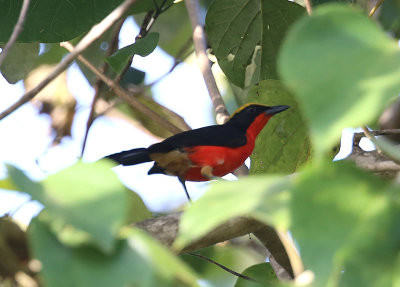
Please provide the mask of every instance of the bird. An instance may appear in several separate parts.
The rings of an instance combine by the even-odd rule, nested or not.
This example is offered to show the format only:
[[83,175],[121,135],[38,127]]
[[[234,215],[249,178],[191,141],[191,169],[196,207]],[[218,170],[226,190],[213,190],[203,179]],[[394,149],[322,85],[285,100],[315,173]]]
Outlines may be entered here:
[[155,162],[147,174],[163,174],[177,177],[184,188],[187,199],[192,202],[185,183],[185,181],[207,181],[221,177],[232,172],[242,165],[254,150],[256,138],[272,116],[288,109],[287,105],[268,106],[262,104],[250,103],[241,107],[234,112],[226,123],[219,125],[213,125],[186,131],[176,134],[158,143],[153,144],[146,148],[137,148],[108,155],[106,158],[124,166],[134,165],[147,162]]

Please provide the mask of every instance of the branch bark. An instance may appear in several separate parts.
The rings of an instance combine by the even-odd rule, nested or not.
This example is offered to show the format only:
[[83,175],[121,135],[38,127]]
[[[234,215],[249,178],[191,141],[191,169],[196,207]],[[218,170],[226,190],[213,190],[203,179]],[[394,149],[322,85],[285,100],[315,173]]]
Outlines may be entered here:
[[50,74],[35,87],[29,91],[26,92],[19,100],[4,111],[0,115],[0,120],[4,118],[35,97],[38,93],[68,67],[76,57],[86,49],[126,13],[129,9],[137,0],[126,0],[120,5],[106,17],[98,24],[92,27],[92,28],[82,39],[75,47],[73,51],[64,58],[54,69]]
[[206,39],[204,29],[199,17],[199,10],[200,12],[199,4],[197,0],[185,0],[185,2],[190,20],[192,25],[193,33],[193,40],[198,63],[200,69],[203,75],[216,115],[216,120],[218,124],[222,124],[229,120],[229,115],[226,108],[221,95],[216,84],[216,82],[211,69],[211,65],[206,52],[207,47],[206,44]]
[[[266,226],[264,224],[248,217],[238,217],[229,220],[216,228],[203,237],[187,246],[178,252],[182,253],[191,252],[221,242],[237,237],[238,237],[260,230]],[[180,217],[182,213],[180,211],[156,218],[146,220],[135,224],[135,226],[149,233],[154,238],[167,247],[171,247],[178,234]]]

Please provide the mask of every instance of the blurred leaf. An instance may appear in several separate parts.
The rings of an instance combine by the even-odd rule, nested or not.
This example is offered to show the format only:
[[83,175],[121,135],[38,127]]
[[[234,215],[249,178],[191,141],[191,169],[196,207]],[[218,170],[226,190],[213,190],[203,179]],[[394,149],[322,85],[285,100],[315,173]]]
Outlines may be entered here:
[[242,88],[250,86],[260,80],[272,78],[277,80],[276,63],[277,54],[282,40],[287,30],[296,19],[306,12],[303,7],[293,2],[280,0],[263,1],[253,0],[240,0],[230,1],[228,7],[226,1],[220,0],[216,0],[210,5],[206,19],[206,29],[209,42],[218,60],[219,65],[229,79],[236,85]]
[[118,50],[116,53],[111,56],[106,58],[106,60],[117,74],[121,73],[128,62],[131,56],[135,55],[139,55],[143,57],[148,55],[153,52],[153,51],[157,46],[159,35],[158,33],[149,33],[145,38],[141,39],[137,39],[135,43]]
[[[21,44],[23,43],[15,43],[11,48],[1,67],[0,71],[4,77],[10,84],[14,84],[20,80],[24,79],[33,67],[38,56],[39,52],[39,44],[37,43]],[[1,1],[0,4],[1,7]]]
[[[72,0],[64,1],[42,0],[31,0],[27,16],[24,24],[24,28],[18,39],[19,42],[58,42],[70,40],[86,32],[95,24],[99,22],[122,2],[119,0],[96,0],[90,1]],[[5,0],[0,2],[0,42],[7,42],[13,30],[15,24],[19,15],[23,0]]]
[[40,54],[36,60],[35,67],[46,64],[51,65],[56,64],[62,60],[62,59],[68,52],[67,50],[59,45],[59,43],[54,44],[52,43],[41,43],[40,46],[41,49]]
[[[196,275],[189,267],[158,242],[153,239],[143,231],[138,229],[127,229],[125,234],[130,248],[142,256],[145,261],[150,263],[153,269],[165,280],[162,284],[170,283],[169,286],[181,286],[183,282],[185,286],[198,286]],[[152,286],[162,286],[160,285],[149,285]],[[179,281],[181,284],[177,285]]]
[[251,90],[248,98],[248,102],[260,103],[273,106],[276,105],[289,105],[290,109],[273,117],[264,128],[256,139],[256,145],[253,153],[251,156],[251,165],[250,174],[274,173],[289,174],[294,172],[310,158],[310,141],[308,135],[308,127],[302,115],[297,102],[293,95],[278,81],[274,80],[266,80],[261,82]]
[[[160,37],[158,44],[163,50],[173,57],[176,57],[177,55],[187,42],[192,39],[192,30],[190,21],[188,17],[186,6],[183,0],[180,2],[175,4],[160,15],[155,22],[151,30],[151,31],[159,33]],[[141,26],[145,15],[135,15],[135,20],[138,25]],[[165,6],[169,5],[167,3]]]
[[29,257],[27,238],[25,231],[9,216],[1,216],[0,219],[0,275],[2,278],[2,283],[4,283],[4,278],[13,278],[16,273],[23,270],[26,270]]
[[309,120],[313,145],[317,153],[326,151],[339,139],[343,128],[364,125],[371,122],[381,113],[389,99],[397,95],[400,90],[400,55],[397,43],[393,41],[370,20],[353,8],[332,4],[322,6],[316,9],[311,17],[305,17],[297,23],[288,35],[282,49],[280,57],[280,71],[285,81],[298,98],[305,115]]
[[[162,117],[168,120],[183,131],[190,130],[190,128],[182,117],[171,110],[158,103],[150,97],[141,95],[138,95],[137,98],[140,102],[148,107],[156,113]],[[173,134],[148,117],[134,110],[127,105],[119,105],[120,109],[125,113],[131,116],[140,121],[143,126],[158,137],[166,138],[172,136]]]
[[[345,162],[316,162],[305,170],[296,178],[291,200],[292,224],[291,230],[296,241],[299,245],[306,269],[309,269],[315,273],[315,286],[337,286],[344,269],[343,278],[349,277],[350,286],[394,286],[390,284],[375,284],[371,282],[387,282],[387,275],[393,275],[394,261],[398,260],[400,236],[398,229],[400,208],[399,188],[393,189],[388,182],[357,169],[352,164]],[[360,262],[367,257],[373,261],[356,266],[354,262]],[[352,270],[347,270],[346,265],[350,264]],[[380,251],[382,256],[374,257]],[[365,278],[367,271],[371,273]]]
[[[54,286],[61,287],[65,286],[88,287],[94,286],[98,287],[105,286],[182,286],[183,281],[187,286],[197,286],[193,273],[166,250],[148,236],[137,230],[131,232],[128,240],[119,241],[116,249],[110,254],[105,254],[90,246],[82,246],[78,248],[71,248],[60,243],[40,216],[33,219],[28,230],[33,256],[41,261],[43,268],[41,274],[45,286]],[[181,280],[178,283],[175,278]],[[157,258],[160,263],[156,264]]]
[[[94,243],[104,251],[109,253],[113,250],[115,237],[126,217],[127,211],[126,194],[123,192],[124,188],[117,177],[111,169],[113,164],[106,161],[102,161],[91,164],[85,164],[80,162],[71,167],[65,169],[43,180],[42,184],[32,182],[18,170],[12,167],[9,168],[9,174],[18,189],[31,195],[33,199],[37,200],[45,206],[45,212],[42,218],[47,218],[53,229],[63,238],[71,239],[71,241],[65,243],[75,244],[85,240],[88,235],[93,243]],[[64,229],[71,229],[71,226],[79,232],[67,233],[67,237]]]
[[233,287],[248,287],[271,286],[275,286],[279,284],[279,281],[276,276],[275,273],[270,264],[265,262],[251,266],[245,270],[242,274],[247,276],[258,281],[258,282],[251,281],[240,278],[238,278],[236,283]]
[[189,209],[183,214],[180,223],[179,234],[174,246],[180,248],[199,238],[214,228],[231,218],[238,216],[249,215],[268,224],[272,224],[279,229],[285,229],[289,223],[288,204],[290,196],[287,190],[290,185],[290,179],[285,177],[271,176],[255,176],[253,177],[243,178],[237,181],[221,181],[213,183],[210,189],[204,195],[191,205]]
[[6,178],[1,180],[0,181],[0,189],[11,190],[15,190],[17,189],[16,186],[15,186],[10,178]]
[[142,83],[143,83],[145,76],[146,73],[142,71],[132,67],[130,67],[123,76],[121,80],[121,85],[124,86],[124,87],[130,85],[128,84],[138,85]]
[[[48,114],[51,118],[51,128],[53,139],[53,144],[59,144],[64,137],[71,136],[71,130],[75,115],[76,100],[69,90],[67,83],[67,73],[65,70],[54,80],[49,83],[45,88],[41,90],[31,102],[38,108],[40,113]],[[25,79],[24,83],[27,90],[30,90],[37,86],[40,82],[52,72],[56,65],[41,65],[33,69]]]
[[127,200],[128,206],[127,210],[126,223],[129,224],[151,218],[152,216],[151,212],[149,211],[140,196],[134,192],[130,190],[126,190],[127,196]]
[[[235,271],[240,271],[252,265],[265,260],[265,257],[258,253],[256,251],[249,247],[252,240],[246,235],[239,239],[235,239],[235,243],[226,242],[198,250],[197,249],[194,253],[207,257]],[[217,266],[205,260],[186,254],[182,254],[181,258],[194,269],[201,278],[206,278],[207,282],[212,286],[225,287],[231,287],[235,282],[237,277]],[[238,240],[243,240],[243,245],[238,245],[236,244]],[[249,243],[247,246],[244,244]]]
[[400,1],[398,0],[387,0],[383,2],[378,15],[379,22],[381,23],[384,29],[398,39],[399,37],[400,39]]

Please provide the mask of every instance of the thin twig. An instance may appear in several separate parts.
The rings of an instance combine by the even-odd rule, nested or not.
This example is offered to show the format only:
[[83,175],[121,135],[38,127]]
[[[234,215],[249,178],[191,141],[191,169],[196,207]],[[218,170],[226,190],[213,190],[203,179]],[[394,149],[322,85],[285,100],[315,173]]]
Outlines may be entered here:
[[383,4],[384,0],[378,0],[376,4],[374,6],[370,11],[368,17],[371,18],[382,4]]
[[[369,130],[366,126],[363,126],[361,127],[366,137],[373,142],[376,142],[375,136],[372,135]],[[382,152],[379,147],[375,145],[378,152],[381,153],[382,153]]]
[[[374,130],[368,131],[370,135],[375,136],[381,136],[396,135],[400,135],[400,129],[386,129],[384,130]],[[366,136],[364,132],[359,132],[361,133],[354,133],[354,140],[353,140],[358,146],[358,144],[361,139],[362,138]]]
[[307,13],[308,15],[312,15],[312,8],[311,1],[309,0],[304,0],[306,8]]
[[257,282],[261,283],[261,282],[250,277],[239,273],[234,271],[223,265],[207,257],[200,254],[192,253],[188,252],[186,254],[203,259],[204,260],[216,265],[217,266],[230,273],[240,278],[250,281]]
[[92,27],[92,28],[82,39],[75,47],[73,51],[64,58],[54,69],[49,75],[36,86],[32,89],[25,93],[19,100],[4,111],[0,115],[0,120],[4,118],[35,97],[37,94],[53,80],[69,66],[75,58],[87,48],[115,23],[117,21],[122,17],[137,0],[126,0],[115,9],[106,17],[98,24]]
[[9,40],[3,49],[0,55],[0,67],[1,67],[9,51],[16,41],[20,33],[22,32],[24,23],[25,21],[29,6],[30,2],[30,0],[24,0],[21,9],[19,17],[11,35]]
[[211,65],[206,52],[206,40],[204,29],[199,17],[200,9],[199,4],[197,0],[186,0],[185,2],[189,17],[192,25],[193,33],[193,39],[194,45],[199,67],[203,75],[208,91],[210,97],[216,114],[216,120],[218,124],[222,124],[229,120],[229,115],[226,108],[221,95],[216,84],[216,82],[211,69]]
[[[182,132],[182,130],[160,116],[152,110],[142,103],[123,88],[113,80],[109,78],[103,74],[94,66],[81,55],[76,57],[99,78],[108,86],[115,92],[115,94],[121,98],[126,102],[134,109],[145,115],[169,131],[174,134]],[[68,42],[64,42],[59,45],[71,51],[75,48]]]
[[[139,33],[135,38],[135,42],[136,40],[145,38],[153,26],[157,18],[164,12],[173,5],[166,7],[164,7],[166,1],[167,0],[164,0],[161,5],[162,6],[158,6],[156,1],[154,1],[154,4],[156,9],[148,11],[142,23]],[[134,56],[133,54],[129,59],[127,63],[120,74],[116,76],[114,80],[118,83],[120,82],[124,75],[129,69],[132,64],[132,63]]]
[[[92,102],[91,107],[86,126],[86,129],[82,146],[81,153],[80,157],[82,158],[86,145],[89,130],[91,126],[96,118],[95,111],[96,104],[99,98],[101,93],[102,87],[104,83],[101,79],[97,79],[94,85],[95,94]],[[119,34],[125,19],[121,19],[113,30],[113,35],[109,44],[109,46],[106,52],[106,56],[110,56],[114,51],[118,49]],[[104,75],[109,67],[108,66],[107,62],[104,62],[100,70]]]

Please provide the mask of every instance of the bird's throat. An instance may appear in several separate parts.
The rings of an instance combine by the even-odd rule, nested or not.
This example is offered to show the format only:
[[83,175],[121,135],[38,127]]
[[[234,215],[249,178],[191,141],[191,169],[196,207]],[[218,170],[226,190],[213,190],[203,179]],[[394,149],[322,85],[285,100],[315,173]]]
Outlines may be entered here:
[[248,139],[251,139],[255,141],[255,139],[267,123],[272,116],[264,113],[263,113],[259,115],[255,118],[255,119],[251,124],[247,130],[246,135]]

